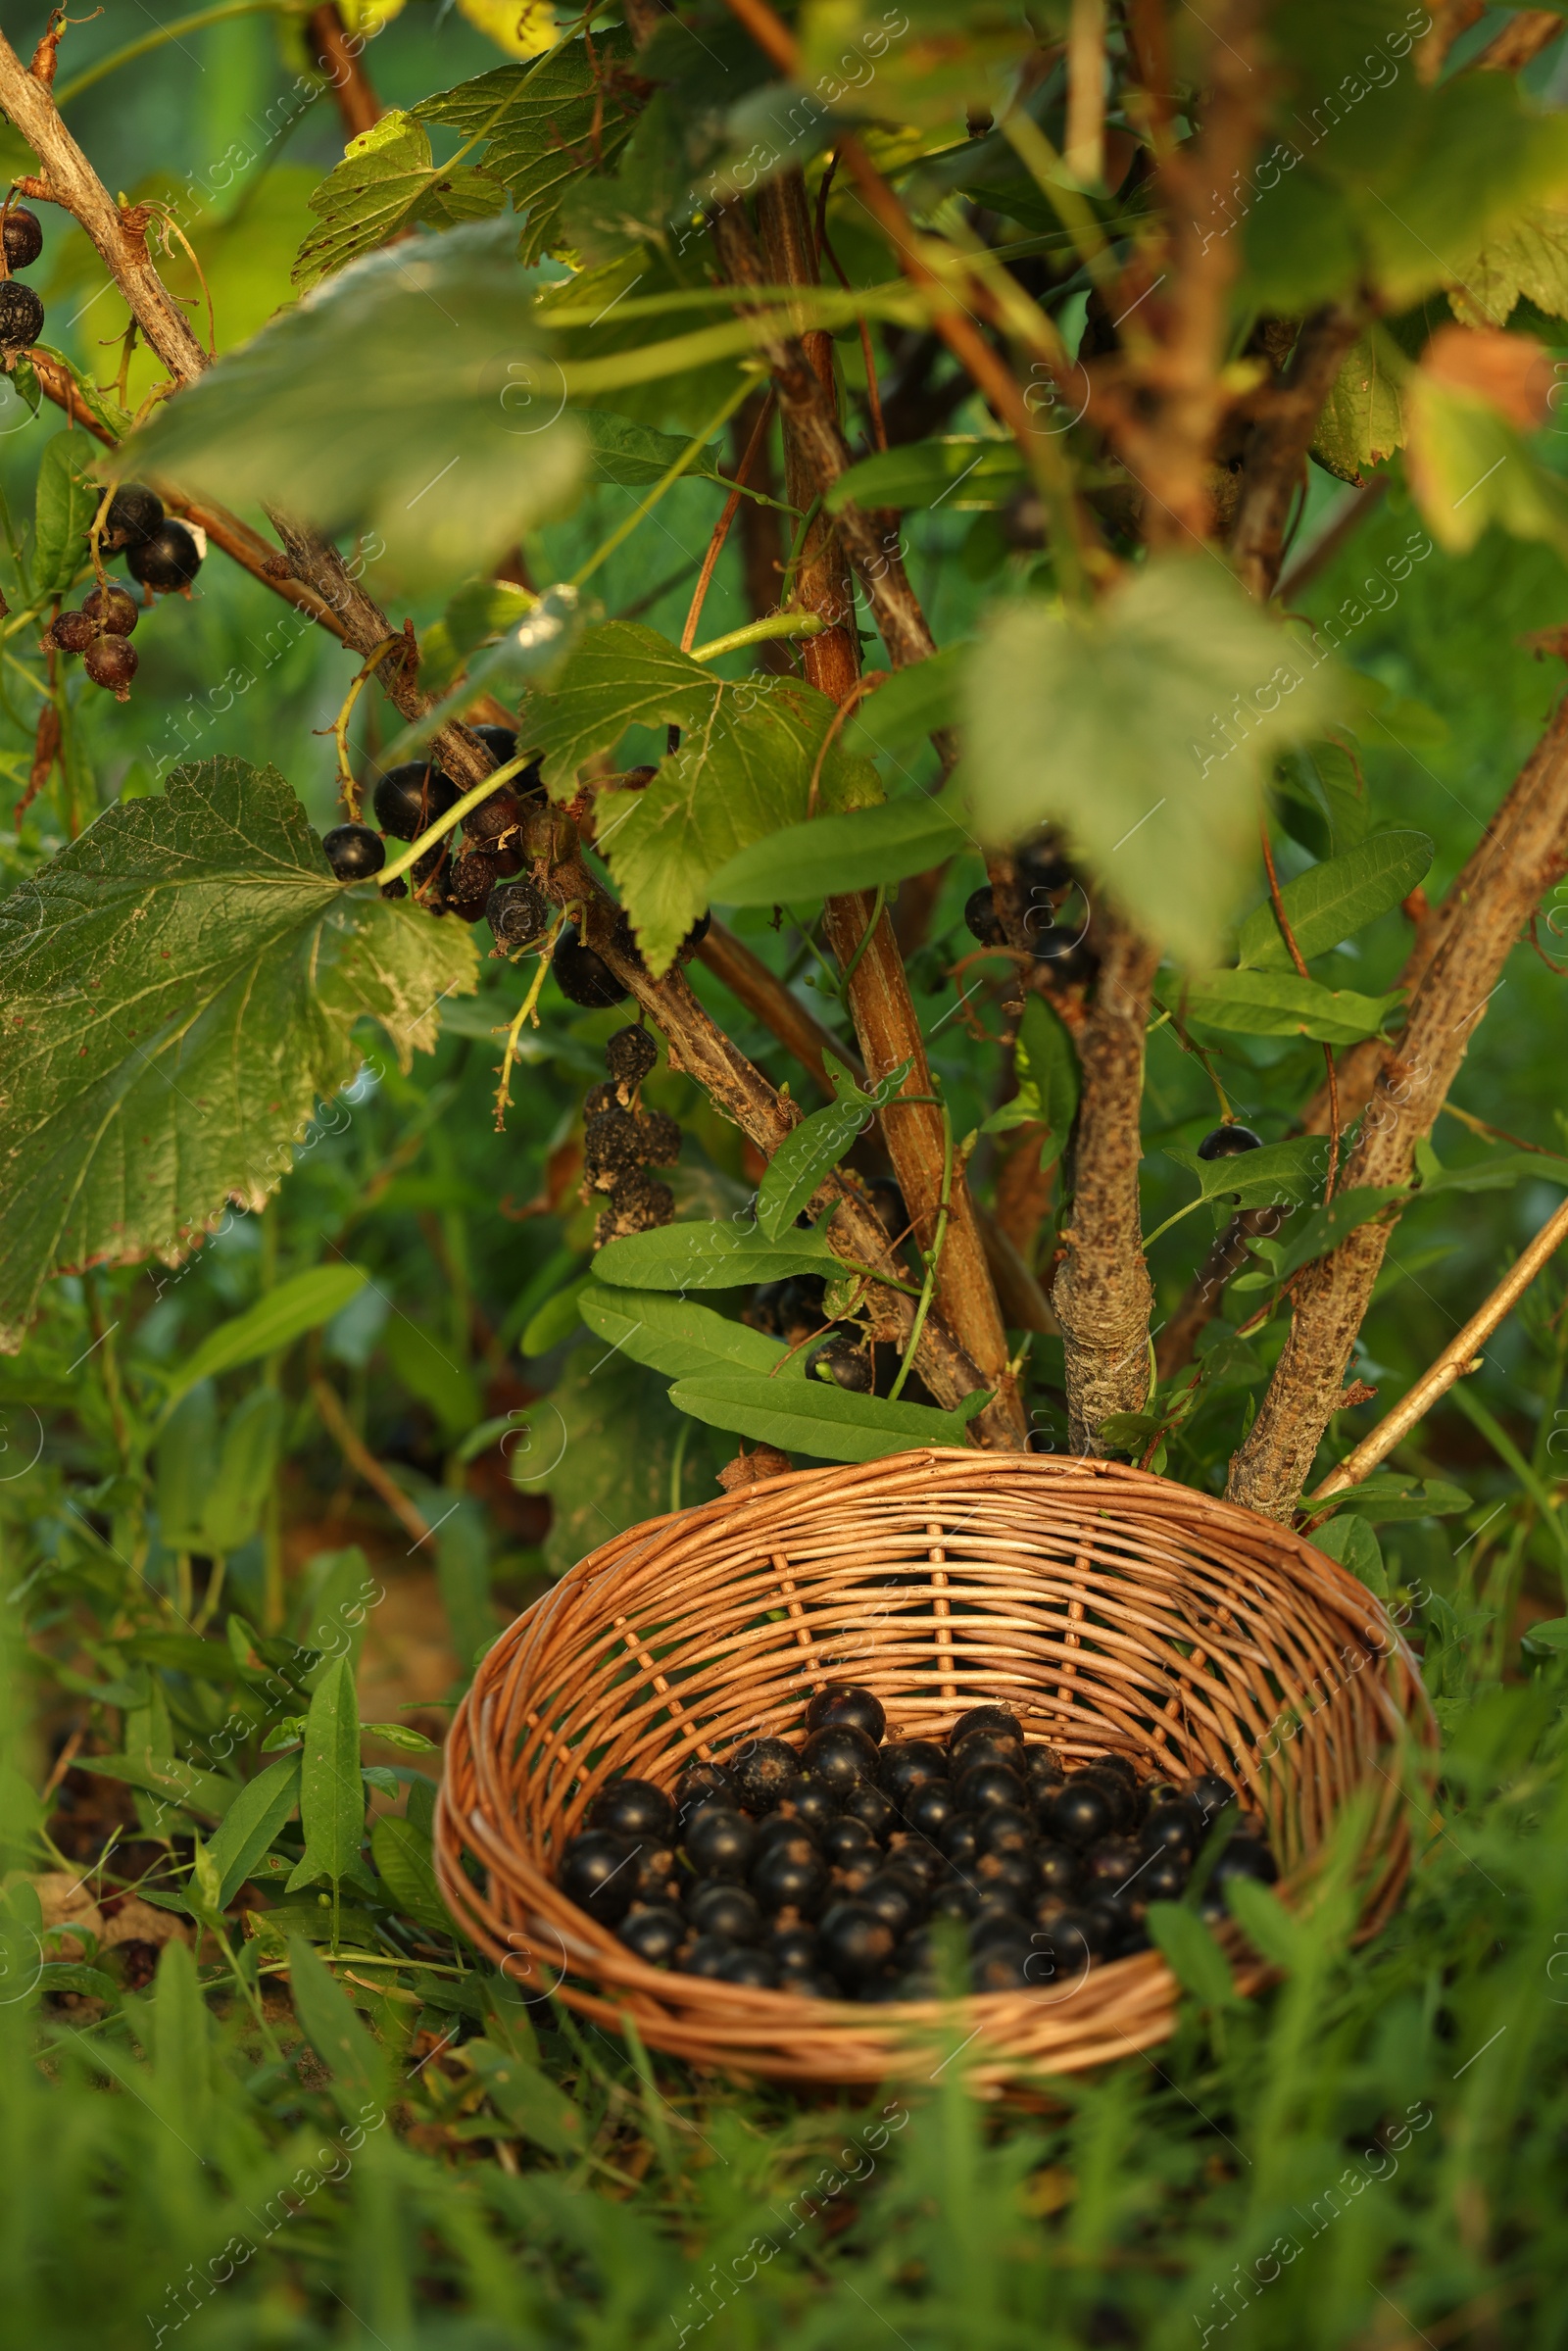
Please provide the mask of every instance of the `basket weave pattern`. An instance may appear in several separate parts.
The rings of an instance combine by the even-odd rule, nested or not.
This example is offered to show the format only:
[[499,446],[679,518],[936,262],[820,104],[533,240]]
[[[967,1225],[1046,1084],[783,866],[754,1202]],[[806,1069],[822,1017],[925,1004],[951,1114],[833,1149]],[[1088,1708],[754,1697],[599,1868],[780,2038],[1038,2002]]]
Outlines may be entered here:
[[[1411,1861],[1406,1785],[1427,1776],[1437,1735],[1412,1658],[1377,1599],[1296,1533],[1179,1485],[1105,1461],[927,1449],[852,1467],[794,1473],[629,1530],[582,1560],[490,1648],[453,1724],[436,1822],[437,1869],[448,1905],[476,1943],[529,1990],[548,1988],[610,2029],[628,2012],[645,2042],[691,2061],[800,2082],[871,2082],[930,2063],[940,2003],[869,2006],[752,1989],[653,1969],[565,1899],[551,1881],[562,1850],[604,1782],[623,1772],[670,1785],[688,1761],[723,1757],[746,1736],[799,1737],[812,1689],[827,1680],[858,1682],[880,1696],[894,1737],[941,1738],[971,1704],[1000,1700],[1070,1762],[1113,1749],[1172,1775],[1213,1768],[1243,1786],[1264,1812],[1289,1903],[1308,1896],[1316,1856],[1342,1808],[1365,1785],[1375,1791],[1360,1872],[1362,1933],[1375,1931],[1396,1902]],[[1153,1951],[1095,1967],[1078,1983],[963,2001],[975,2087],[996,2092],[1155,2044],[1171,2031],[1177,1992],[1164,1961]],[[1257,1988],[1266,1972],[1231,1927],[1220,1931],[1243,1991]]]

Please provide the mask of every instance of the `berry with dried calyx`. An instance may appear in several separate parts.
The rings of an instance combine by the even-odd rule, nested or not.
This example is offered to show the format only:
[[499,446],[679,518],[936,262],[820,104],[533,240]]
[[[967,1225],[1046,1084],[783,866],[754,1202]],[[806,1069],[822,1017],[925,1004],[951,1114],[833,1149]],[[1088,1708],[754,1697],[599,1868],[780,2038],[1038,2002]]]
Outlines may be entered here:
[[977,1728],[950,1741],[950,1771],[956,1780],[968,1770],[982,1764],[998,1764],[1022,1776],[1026,1769],[1022,1741],[1017,1736],[999,1729]]
[[549,923],[549,906],[543,894],[532,880],[524,878],[500,883],[485,902],[484,912],[499,948],[509,951],[521,949],[544,935]]
[[382,868],[386,860],[385,845],[380,836],[368,827],[358,823],[345,823],[329,830],[322,838],[322,849],[337,880],[348,882],[368,879]]
[[453,860],[449,885],[449,891],[455,909],[475,908],[471,919],[482,919],[485,906],[498,880],[495,859],[482,850],[466,849]]
[[688,1766],[677,1780],[674,1791],[677,1830],[683,1835],[688,1821],[707,1805],[718,1803],[734,1809],[737,1793],[733,1781],[727,1770],[720,1765],[700,1761]]
[[605,1060],[612,1078],[628,1088],[638,1085],[651,1073],[657,1062],[657,1045],[647,1029],[637,1024],[631,1024],[615,1032],[608,1041],[605,1048]]
[[841,1796],[823,1781],[807,1772],[800,1772],[780,1789],[775,1817],[796,1821],[802,1828],[818,1834],[841,1815]]
[[749,1739],[733,1753],[730,1768],[746,1807],[756,1815],[772,1811],[783,1787],[798,1771],[800,1761],[794,1749],[777,1738]]
[[576,925],[567,925],[562,932],[553,959],[553,972],[562,993],[573,1004],[592,1008],[606,1007],[622,1002],[630,993],[595,950],[583,943]]
[[83,667],[95,683],[115,693],[117,699],[122,702],[128,699],[130,682],[138,666],[138,658],[134,648],[122,637],[100,637],[86,649]]
[[649,1175],[645,1169],[637,1169],[620,1180],[612,1191],[609,1206],[595,1231],[607,1239],[659,1228],[673,1221],[675,1209],[674,1197],[668,1186]]
[[101,535],[101,546],[106,553],[118,553],[148,544],[160,533],[166,521],[166,512],[162,500],[150,489],[137,483],[126,483],[117,489],[109,504]]
[[862,1731],[848,1723],[835,1723],[811,1734],[802,1750],[801,1769],[836,1791],[842,1800],[857,1784],[876,1781],[879,1762],[877,1744]]
[[103,634],[122,637],[129,636],[136,628],[139,609],[134,599],[118,584],[110,583],[94,589],[84,600],[82,612]]
[[1261,1138],[1249,1128],[1237,1122],[1229,1122],[1209,1131],[1197,1147],[1197,1155],[1205,1162],[1241,1154],[1261,1147]]
[[667,1113],[660,1110],[645,1110],[639,1114],[638,1124],[641,1132],[643,1157],[647,1163],[658,1166],[672,1166],[679,1159],[682,1143],[682,1132],[678,1122]]
[[457,785],[438,767],[427,761],[407,761],[386,770],[375,783],[372,804],[377,824],[386,833],[406,842],[415,840],[453,806],[460,796]]
[[68,653],[84,653],[97,642],[102,632],[97,622],[84,611],[66,610],[57,614],[47,633],[56,647]]
[[878,1783],[894,1802],[902,1808],[922,1788],[935,1784],[946,1785],[948,1778],[947,1759],[940,1746],[931,1740],[915,1739],[887,1745],[879,1752]]
[[808,1377],[831,1382],[849,1394],[869,1395],[873,1385],[873,1372],[870,1356],[864,1349],[854,1347],[837,1339],[828,1341],[810,1352],[807,1360]]
[[486,800],[469,810],[463,820],[464,836],[468,845],[493,850],[514,832],[521,823],[525,812],[522,803],[508,785],[502,785]]
[[584,1166],[591,1188],[611,1192],[627,1175],[643,1166],[645,1159],[639,1120],[629,1111],[615,1105],[584,1121]]
[[1005,946],[1005,934],[995,906],[994,891],[988,883],[972,893],[963,907],[963,921],[973,937],[981,944],[987,946]]
[[180,521],[169,518],[153,538],[129,549],[126,558],[126,569],[143,585],[159,592],[172,593],[188,588],[201,568],[203,554],[193,533]]
[[755,1896],[740,1885],[721,1879],[703,1883],[693,1889],[686,1902],[687,1914],[699,1934],[717,1934],[736,1943],[752,1944],[760,1940],[763,1930],[762,1913]]
[[835,1903],[824,1917],[818,1931],[821,1955],[831,1974],[847,1988],[858,1988],[888,1965],[897,1940],[891,1926],[873,1909],[859,1901],[850,1900]]
[[29,268],[39,257],[43,248],[43,230],[38,217],[26,206],[13,205],[5,210],[3,231],[5,264],[8,269],[14,271]]
[[12,278],[0,281],[0,347],[8,351],[19,351],[35,344],[41,335],[45,320],[44,306],[31,287]]

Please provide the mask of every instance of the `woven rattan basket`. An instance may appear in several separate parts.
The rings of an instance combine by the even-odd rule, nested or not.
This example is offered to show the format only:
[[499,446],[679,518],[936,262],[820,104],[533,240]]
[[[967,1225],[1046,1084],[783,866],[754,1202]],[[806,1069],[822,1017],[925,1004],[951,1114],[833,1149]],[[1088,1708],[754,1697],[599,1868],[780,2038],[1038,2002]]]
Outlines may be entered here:
[[[1359,1875],[1362,1933],[1374,1932],[1395,1905],[1411,1863],[1410,1800],[1429,1779],[1436,1733],[1412,1658],[1379,1603],[1346,1572],[1290,1530],[1168,1481],[1101,1461],[933,1448],[854,1467],[793,1473],[626,1532],[582,1560],[490,1648],[453,1724],[436,1819],[437,1865],[445,1897],[467,1934],[528,1990],[550,1990],[610,2029],[629,2015],[645,2042],[694,2062],[795,2081],[851,2084],[932,2068],[936,2039],[971,2036],[964,2062],[981,2092],[1014,2090],[1157,2043],[1172,2028],[1177,1986],[1154,1951],[1092,1968],[1078,1984],[939,2003],[866,2006],[745,1988],[650,1968],[563,1897],[551,1881],[558,1854],[605,1780],[627,1772],[670,1785],[689,1759],[724,1756],[741,1738],[798,1734],[812,1688],[829,1679],[859,1682],[884,1701],[891,1737],[939,1737],[972,1703],[1001,1699],[1069,1759],[1113,1749],[1171,1773],[1215,1768],[1243,1784],[1266,1816],[1288,1903],[1309,1898],[1315,1857],[1348,1799],[1372,1790]],[[1244,1992],[1266,1973],[1231,1926],[1220,1931]]]

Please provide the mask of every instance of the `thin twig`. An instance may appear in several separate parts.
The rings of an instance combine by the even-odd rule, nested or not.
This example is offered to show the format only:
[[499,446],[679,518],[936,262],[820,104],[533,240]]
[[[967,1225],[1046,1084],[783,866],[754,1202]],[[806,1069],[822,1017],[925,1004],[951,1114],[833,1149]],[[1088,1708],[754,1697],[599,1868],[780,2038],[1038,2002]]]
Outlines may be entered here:
[[[1260,838],[1274,915],[1298,975],[1310,983],[1310,972],[1300,952],[1284,906],[1266,818],[1260,822]],[[1324,1193],[1325,1206],[1333,1200],[1339,1163],[1340,1138],[1338,1089],[1332,1045],[1323,1043],[1330,1109],[1330,1154]]]
[[735,515],[740,506],[751,469],[776,406],[776,395],[771,389],[765,397],[734,478],[734,485],[711,535],[695,589],[680,641],[680,650],[689,652],[694,642],[707,592]]
[[416,1544],[423,1542],[432,1532],[426,1520],[385,1468],[367,1447],[354,1429],[336,1392],[322,1376],[312,1381],[312,1393],[322,1419],[351,1468],[373,1490],[411,1535]]

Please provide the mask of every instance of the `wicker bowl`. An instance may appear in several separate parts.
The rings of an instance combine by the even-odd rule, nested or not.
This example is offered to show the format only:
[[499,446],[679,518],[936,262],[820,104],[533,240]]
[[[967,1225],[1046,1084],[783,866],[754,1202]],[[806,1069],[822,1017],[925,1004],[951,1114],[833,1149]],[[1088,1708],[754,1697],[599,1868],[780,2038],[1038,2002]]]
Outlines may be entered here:
[[[927,1448],[854,1467],[793,1473],[629,1530],[585,1558],[494,1643],[454,1720],[436,1820],[436,1863],[447,1904],[477,1945],[529,1990],[549,1990],[612,2030],[628,2015],[645,2042],[696,2063],[804,2082],[873,2082],[931,2064],[935,2037],[970,2035],[969,2080],[982,2092],[1015,2091],[1159,2042],[1172,2029],[1178,1987],[1155,1951],[1094,1967],[1073,1985],[935,2002],[874,2007],[740,1987],[651,1968],[561,1895],[551,1879],[562,1849],[606,1780],[625,1772],[669,1785],[690,1759],[723,1757],[742,1738],[798,1734],[814,1686],[851,1679],[879,1694],[894,1737],[940,1737],[973,1703],[999,1699],[1070,1759],[1111,1750],[1171,1773],[1215,1768],[1245,1787],[1266,1817],[1289,1904],[1309,1900],[1317,1854],[1349,1798],[1373,1791],[1360,1856],[1361,1933],[1373,1933],[1395,1906],[1411,1863],[1410,1800],[1432,1777],[1437,1733],[1411,1655],[1378,1600],[1297,1533],[1174,1483],[1103,1461]],[[1243,1992],[1257,1988],[1268,1972],[1230,1926],[1219,1931]]]

